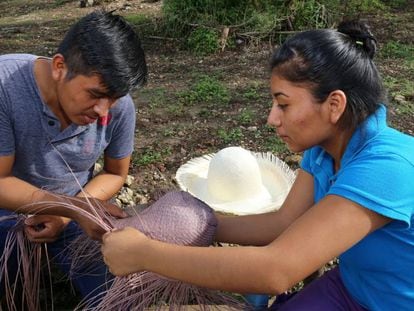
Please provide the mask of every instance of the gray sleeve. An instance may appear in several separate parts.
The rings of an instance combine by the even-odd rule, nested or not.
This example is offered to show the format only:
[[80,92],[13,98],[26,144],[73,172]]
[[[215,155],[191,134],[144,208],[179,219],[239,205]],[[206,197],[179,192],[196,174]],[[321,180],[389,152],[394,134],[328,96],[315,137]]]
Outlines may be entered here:
[[15,141],[12,122],[11,117],[11,113],[9,107],[9,101],[5,92],[2,85],[0,83],[0,156],[6,156],[14,154],[15,150]]
[[117,112],[117,121],[109,144],[105,150],[105,155],[117,159],[121,159],[126,157],[132,154],[134,146],[135,125],[136,119],[135,107],[132,99],[130,95],[128,95],[120,99],[116,106]]

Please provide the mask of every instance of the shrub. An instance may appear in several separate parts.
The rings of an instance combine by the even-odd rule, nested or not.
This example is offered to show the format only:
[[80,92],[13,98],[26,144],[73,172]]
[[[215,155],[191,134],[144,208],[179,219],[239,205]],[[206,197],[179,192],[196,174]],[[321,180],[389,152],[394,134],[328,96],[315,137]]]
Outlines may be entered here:
[[327,28],[332,27],[345,17],[354,17],[362,13],[383,9],[388,5],[399,4],[407,0],[295,0],[288,1],[279,0],[163,0],[163,11],[166,30],[170,36],[184,38],[190,48],[198,54],[208,54],[219,49],[219,35],[224,27],[230,27],[230,38],[241,38],[245,41],[254,41],[266,39],[279,39],[287,31],[297,31],[314,28]]
[[198,55],[206,55],[211,54],[217,51],[219,47],[219,37],[217,31],[212,29],[202,28],[197,28],[188,36],[187,41],[187,47],[193,52]]

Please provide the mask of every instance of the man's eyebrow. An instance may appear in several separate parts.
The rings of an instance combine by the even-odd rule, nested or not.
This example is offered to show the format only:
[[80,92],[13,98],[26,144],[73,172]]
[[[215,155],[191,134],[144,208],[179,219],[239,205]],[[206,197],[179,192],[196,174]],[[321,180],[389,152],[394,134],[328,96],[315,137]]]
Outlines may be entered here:
[[273,92],[273,97],[276,98],[279,96],[281,96],[290,97],[288,95],[282,92],[275,92],[274,94]]
[[108,93],[105,91],[99,90],[101,89],[91,88],[93,89],[89,89],[88,92],[94,96],[101,98],[102,97],[110,97]]

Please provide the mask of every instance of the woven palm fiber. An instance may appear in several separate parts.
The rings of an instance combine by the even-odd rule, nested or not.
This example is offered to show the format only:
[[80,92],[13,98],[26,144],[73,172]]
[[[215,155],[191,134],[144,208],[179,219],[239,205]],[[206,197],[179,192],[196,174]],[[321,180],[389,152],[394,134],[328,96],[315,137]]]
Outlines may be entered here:
[[[98,296],[85,297],[74,310],[110,311],[117,310],[152,310],[156,311],[173,310],[249,310],[250,308],[240,296],[199,287],[172,279],[166,278],[151,272],[144,271],[124,277],[114,277],[110,283],[102,285],[105,290]],[[208,247],[212,244],[217,225],[217,220],[213,211],[209,206],[184,191],[172,191],[164,195],[146,209],[135,211],[133,216],[123,219],[116,219],[109,215],[103,210],[97,210],[89,217],[98,224],[114,229],[129,226],[135,227],[151,238],[175,244]],[[36,311],[45,309],[39,298],[41,280],[50,277],[49,257],[44,258],[43,244],[33,243],[26,239],[24,232],[24,220],[27,216],[18,214],[0,218],[0,222],[17,219],[15,227],[9,231],[5,251],[0,258],[0,277],[6,284],[6,298],[7,310],[14,311],[23,311],[21,307],[14,302],[15,294],[14,282],[19,279],[23,284],[21,305],[25,305],[24,310]],[[81,267],[90,267],[97,263],[103,264],[102,256],[100,250],[100,243],[92,240],[84,234],[70,244],[69,249],[73,258],[70,276],[76,276]],[[10,250],[18,249],[18,264],[21,268],[15,280],[8,279],[7,267]],[[78,207],[62,202],[62,206],[73,211],[79,211]],[[48,204],[56,206],[57,202],[42,202],[42,207]],[[46,262],[47,269],[40,269],[42,263]],[[40,275],[47,270],[49,276]],[[51,287],[45,291],[53,292]]]
[[[99,305],[93,305],[93,299],[87,299],[79,305],[78,310],[146,310],[183,310],[248,310],[249,308],[240,298],[230,294],[199,287],[163,277],[154,273],[144,271],[125,277],[115,277],[110,288],[105,292]],[[135,227],[149,237],[162,241],[181,245],[202,246],[207,247],[212,244],[217,225],[217,220],[213,211],[208,205],[186,192],[180,191],[173,191],[167,193],[146,209],[137,212],[135,216],[123,219],[111,220],[111,224],[114,228]],[[102,260],[99,250],[100,244],[85,238],[74,243],[74,258],[82,258],[83,263],[88,262],[85,258]],[[74,270],[80,262],[78,261],[74,265]]]
[[149,207],[137,213],[135,216],[114,221],[113,224],[115,228],[133,227],[138,229],[147,236],[158,240],[181,245],[204,246],[208,246],[212,244],[217,225],[217,220],[213,211],[208,205],[186,192],[180,191],[174,191],[166,194]]

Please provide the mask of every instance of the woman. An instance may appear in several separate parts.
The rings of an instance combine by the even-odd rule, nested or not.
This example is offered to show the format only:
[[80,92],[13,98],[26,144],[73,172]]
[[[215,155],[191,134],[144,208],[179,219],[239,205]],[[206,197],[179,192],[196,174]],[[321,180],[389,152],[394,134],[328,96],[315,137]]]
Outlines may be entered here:
[[316,30],[300,33],[289,39],[274,53],[272,61],[271,89],[273,104],[268,120],[292,152],[304,152],[301,168],[289,194],[279,211],[268,214],[238,217],[220,217],[215,240],[247,245],[235,248],[205,248],[178,246],[149,239],[131,227],[104,235],[102,250],[105,261],[114,275],[124,275],[145,270],[201,286],[236,292],[281,294],[336,256],[341,264],[285,302],[276,301],[273,310],[412,310],[414,302],[414,188],[410,182],[414,174],[414,138],[387,127],[382,82],[372,59],[376,50],[376,41],[365,24],[358,22],[344,22],[335,30]]

